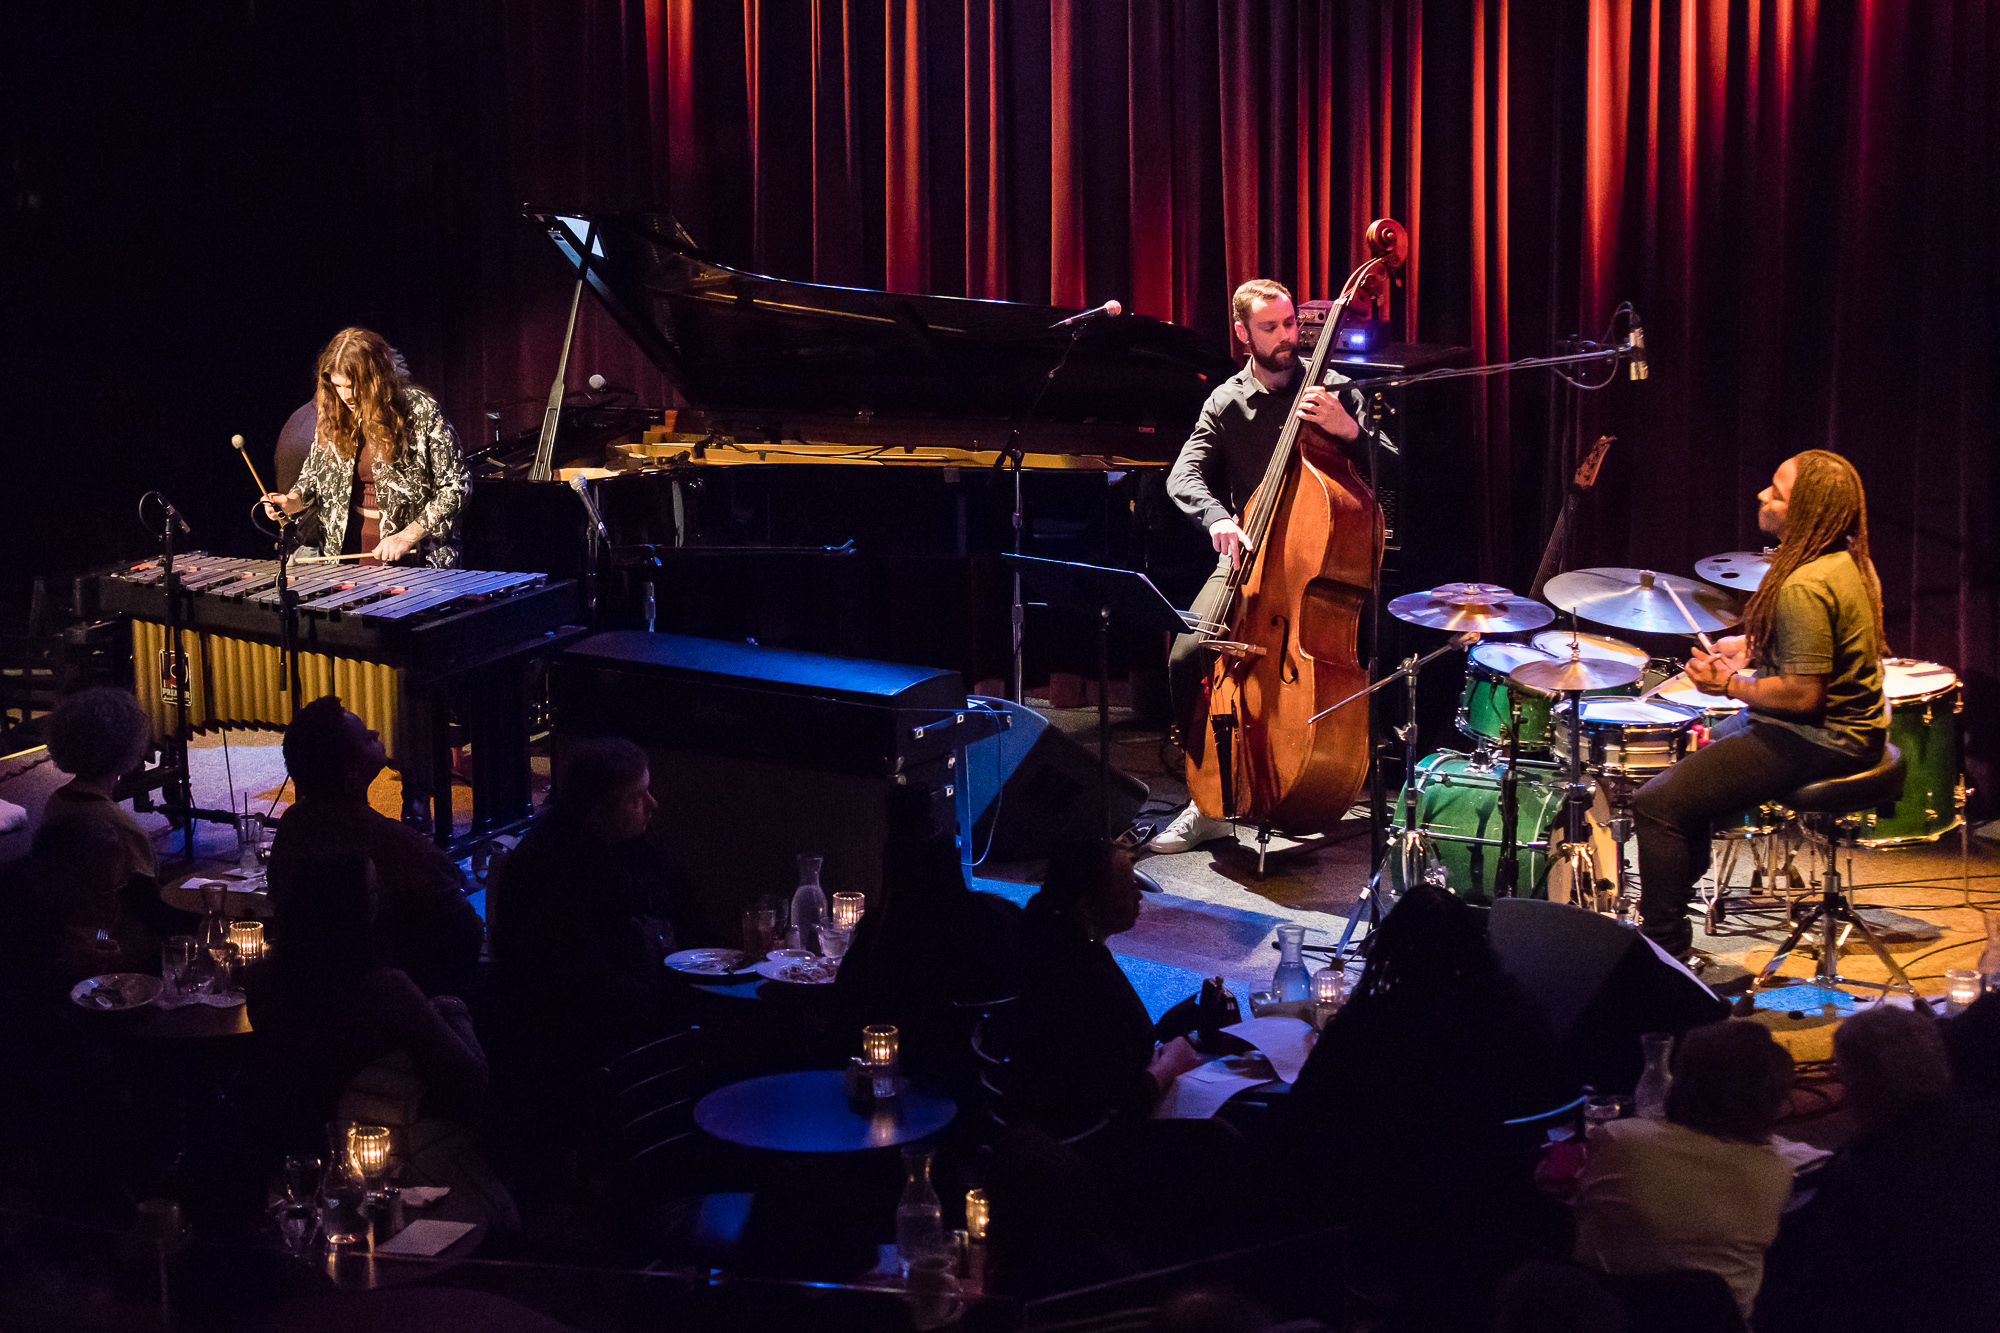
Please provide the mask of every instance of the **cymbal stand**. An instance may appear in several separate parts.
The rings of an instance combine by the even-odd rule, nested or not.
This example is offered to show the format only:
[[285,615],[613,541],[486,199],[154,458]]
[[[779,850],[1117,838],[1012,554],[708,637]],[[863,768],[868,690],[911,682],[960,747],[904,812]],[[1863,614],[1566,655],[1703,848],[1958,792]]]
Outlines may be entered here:
[[[1403,788],[1399,798],[1403,808],[1403,822],[1394,853],[1402,857],[1403,884],[1413,884],[1420,875],[1427,845],[1417,822],[1417,798],[1415,776],[1419,748],[1417,700],[1418,677],[1423,667],[1442,655],[1471,647],[1481,636],[1476,632],[1466,632],[1422,657],[1411,655],[1392,673],[1316,714],[1312,722],[1364,696],[1369,696],[1400,678],[1406,686],[1406,721],[1395,730],[1404,750]],[[1336,956],[1344,959],[1364,906],[1369,915],[1371,932],[1381,919],[1380,896],[1382,871],[1386,858],[1378,865],[1347,920],[1336,948]]]
[[1493,897],[1497,898],[1518,896],[1517,826],[1518,814],[1518,748],[1521,705],[1511,689],[1508,697],[1509,723],[1505,764],[1501,780],[1499,808],[1500,832],[1499,859],[1495,867]]

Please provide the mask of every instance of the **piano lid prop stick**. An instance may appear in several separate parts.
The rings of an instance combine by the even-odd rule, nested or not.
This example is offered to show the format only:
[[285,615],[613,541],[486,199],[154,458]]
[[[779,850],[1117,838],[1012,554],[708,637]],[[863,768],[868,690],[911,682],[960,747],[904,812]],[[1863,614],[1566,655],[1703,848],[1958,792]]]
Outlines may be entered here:
[[1661,581],[1660,586],[1664,587],[1675,604],[1696,634],[1700,641],[1704,650],[1712,654],[1715,650],[1712,642],[1702,630],[1670,582]]
[[236,434],[231,436],[231,444],[250,470],[254,480],[257,484],[260,495],[271,493],[269,488],[265,486],[257,472],[253,461],[248,458],[245,437],[240,434]]

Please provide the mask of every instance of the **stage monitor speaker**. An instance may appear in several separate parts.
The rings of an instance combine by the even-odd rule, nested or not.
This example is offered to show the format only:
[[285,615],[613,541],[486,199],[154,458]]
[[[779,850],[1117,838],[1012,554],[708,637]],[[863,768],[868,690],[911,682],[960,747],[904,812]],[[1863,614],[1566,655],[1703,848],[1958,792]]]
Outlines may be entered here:
[[1646,1032],[1679,1032],[1728,1016],[1728,1006],[1691,972],[1645,936],[1601,915],[1564,904],[1519,898],[1496,900],[1489,916],[1489,938],[1502,963],[1546,1013],[1582,1081],[1602,1091],[1629,1092],[1635,1085],[1643,1065],[1639,1037]]
[[[1091,835],[1098,803],[1099,764],[1094,752],[1061,732],[1037,711],[1002,699],[972,696],[968,706],[1004,710],[1012,721],[1008,729],[966,747],[959,810],[961,828],[968,830],[967,857],[1002,862],[1042,859],[1065,840]],[[1131,825],[1149,794],[1146,785],[1114,768],[1109,775],[1109,812],[1103,834],[1113,837]]]

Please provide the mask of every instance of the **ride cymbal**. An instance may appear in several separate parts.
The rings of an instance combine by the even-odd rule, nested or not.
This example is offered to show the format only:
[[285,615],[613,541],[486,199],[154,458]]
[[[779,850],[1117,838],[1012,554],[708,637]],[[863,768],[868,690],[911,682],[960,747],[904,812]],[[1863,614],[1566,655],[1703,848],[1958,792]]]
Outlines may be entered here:
[[1763,552],[1734,552],[1707,557],[1696,562],[1695,569],[1701,578],[1722,587],[1747,594],[1756,590],[1760,585],[1771,564],[1770,554]]
[[[1683,635],[1709,632],[1738,624],[1740,617],[1730,594],[1708,584],[1650,570],[1612,567],[1570,571],[1548,580],[1543,595],[1556,606],[1593,622],[1635,631]],[[1667,590],[1670,586],[1690,613],[1685,615]]]
[[1555,614],[1547,607],[1496,585],[1472,583],[1454,583],[1396,598],[1386,607],[1393,616],[1410,623],[1460,632],[1503,633],[1539,628],[1552,622]]
[[1525,663],[1509,674],[1510,681],[1544,693],[1557,693],[1608,688],[1629,684],[1642,678],[1643,668],[1637,663],[1598,658],[1571,657],[1553,661],[1533,661]]

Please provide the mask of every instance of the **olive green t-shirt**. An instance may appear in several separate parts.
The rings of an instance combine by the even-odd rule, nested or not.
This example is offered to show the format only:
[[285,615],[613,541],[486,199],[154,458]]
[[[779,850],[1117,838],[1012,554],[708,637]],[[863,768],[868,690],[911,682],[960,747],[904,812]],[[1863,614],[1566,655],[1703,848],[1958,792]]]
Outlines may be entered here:
[[1780,591],[1769,642],[1761,648],[1757,676],[1812,675],[1828,677],[1824,702],[1815,722],[1753,710],[1759,720],[1788,728],[1822,746],[1853,756],[1871,752],[1884,738],[1887,726],[1880,664],[1881,652],[1865,577],[1845,550],[1821,555],[1790,574]]

